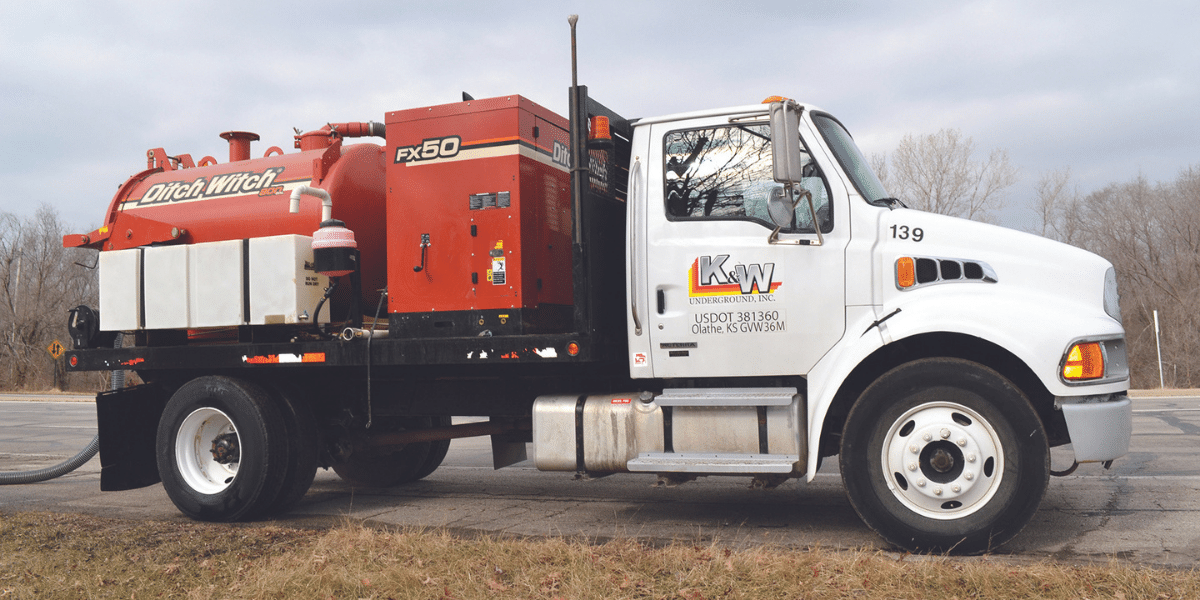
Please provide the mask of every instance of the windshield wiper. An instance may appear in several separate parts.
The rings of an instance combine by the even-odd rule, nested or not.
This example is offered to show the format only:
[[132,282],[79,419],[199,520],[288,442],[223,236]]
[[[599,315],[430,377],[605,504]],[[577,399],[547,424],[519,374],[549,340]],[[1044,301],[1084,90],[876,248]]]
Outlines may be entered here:
[[875,206],[885,206],[894,211],[898,207],[907,208],[909,207],[897,198],[891,197],[887,197],[870,201],[869,203]]

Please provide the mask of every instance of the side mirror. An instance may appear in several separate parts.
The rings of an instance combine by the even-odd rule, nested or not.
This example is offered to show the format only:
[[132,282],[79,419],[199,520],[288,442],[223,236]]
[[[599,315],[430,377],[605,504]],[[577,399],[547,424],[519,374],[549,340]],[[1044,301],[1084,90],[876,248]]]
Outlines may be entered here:
[[784,183],[798,183],[802,177],[802,153],[799,135],[800,106],[792,100],[771,103],[769,111],[773,158],[773,174],[775,182]]
[[777,186],[770,190],[767,209],[770,219],[777,227],[782,228],[790,227],[792,224],[796,202],[789,199],[785,188],[781,186]]
[[[772,143],[773,177],[776,182],[784,184],[782,188],[772,189],[768,204],[768,213],[776,228],[768,237],[768,243],[819,246],[824,244],[811,193],[799,186],[805,174],[803,160],[805,154],[801,146],[799,132],[801,108],[794,100],[770,103],[769,116]],[[780,231],[791,224],[792,215],[802,198],[806,200],[817,236],[817,240],[779,240]]]

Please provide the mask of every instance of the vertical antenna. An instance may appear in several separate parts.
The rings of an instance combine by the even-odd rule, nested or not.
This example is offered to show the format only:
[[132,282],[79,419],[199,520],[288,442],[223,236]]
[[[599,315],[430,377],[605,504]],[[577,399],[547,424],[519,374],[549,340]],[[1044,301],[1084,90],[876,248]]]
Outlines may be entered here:
[[578,15],[572,14],[567,18],[571,28],[571,55],[572,77],[572,87],[573,89],[577,87],[577,68],[576,45],[576,26],[578,19]]
[[572,166],[571,175],[573,192],[574,224],[573,241],[578,244],[582,241],[581,220],[582,184],[582,176],[578,174],[583,170],[585,157],[581,155],[580,148],[582,146],[583,126],[580,120],[579,94],[577,76],[576,27],[578,15],[572,14],[567,18],[571,28],[571,59],[572,83],[569,108],[570,112],[570,150]]

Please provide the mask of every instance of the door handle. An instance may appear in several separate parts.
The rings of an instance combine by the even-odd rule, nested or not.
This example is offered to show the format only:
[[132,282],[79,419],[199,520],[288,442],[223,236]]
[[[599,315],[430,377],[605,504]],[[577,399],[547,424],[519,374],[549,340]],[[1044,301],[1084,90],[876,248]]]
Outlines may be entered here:
[[658,314],[662,315],[665,311],[665,291],[661,289],[657,289],[657,310]]
[[418,273],[424,270],[426,266],[426,258],[427,248],[431,245],[430,240],[430,233],[423,233],[421,236],[421,241],[420,246],[421,250],[420,261],[420,265],[413,267],[413,271]]

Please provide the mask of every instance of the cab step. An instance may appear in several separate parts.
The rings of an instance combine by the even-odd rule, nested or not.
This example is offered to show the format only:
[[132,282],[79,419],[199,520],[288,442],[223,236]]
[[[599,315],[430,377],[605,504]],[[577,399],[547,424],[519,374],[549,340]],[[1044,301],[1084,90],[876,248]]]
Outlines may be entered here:
[[789,406],[799,391],[794,386],[783,388],[672,388],[664,389],[663,393],[655,397],[655,401],[661,406],[723,406]]
[[692,453],[643,453],[627,462],[627,469],[632,472],[669,473],[675,472],[690,473],[729,474],[792,473],[801,467],[799,455],[761,454]]

